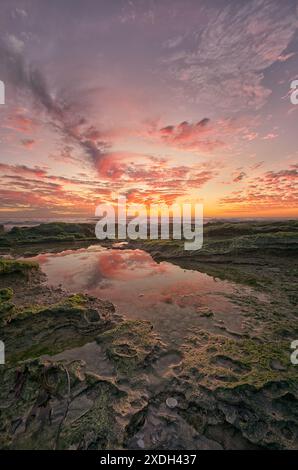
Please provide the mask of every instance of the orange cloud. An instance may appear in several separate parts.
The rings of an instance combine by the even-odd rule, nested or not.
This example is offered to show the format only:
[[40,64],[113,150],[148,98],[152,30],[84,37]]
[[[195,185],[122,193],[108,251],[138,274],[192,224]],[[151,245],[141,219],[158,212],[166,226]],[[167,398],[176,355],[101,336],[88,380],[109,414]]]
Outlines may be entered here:
[[293,165],[288,169],[277,171],[268,171],[261,176],[251,179],[244,189],[237,191],[233,191],[231,194],[220,199],[220,205],[239,210],[245,211],[253,209],[256,213],[261,210],[272,210],[295,209],[297,213],[298,199],[298,165]]
[[7,118],[6,122],[4,122],[3,127],[21,132],[26,133],[31,132],[35,129],[36,125],[36,124],[35,120],[30,117],[28,117],[25,110],[16,110],[16,112],[12,114]]
[[36,143],[37,142],[33,139],[23,139],[21,142],[24,147],[28,149],[31,149]]

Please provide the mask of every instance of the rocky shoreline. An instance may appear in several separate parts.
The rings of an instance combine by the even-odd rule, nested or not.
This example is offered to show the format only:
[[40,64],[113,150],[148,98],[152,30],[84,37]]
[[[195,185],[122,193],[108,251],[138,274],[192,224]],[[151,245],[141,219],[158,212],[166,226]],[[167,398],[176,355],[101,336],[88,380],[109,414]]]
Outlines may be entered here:
[[[298,441],[298,368],[290,362],[290,341],[298,338],[297,303],[297,221],[277,223],[214,224],[207,229],[204,248],[201,252],[185,254],[177,241],[129,242],[128,247],[145,249],[156,259],[166,259],[187,269],[198,269],[213,276],[252,286],[260,296],[253,299],[246,296],[234,298],[245,317],[248,332],[241,336],[213,334],[201,329],[194,329],[179,350],[170,350],[157,335],[148,321],[141,320],[129,320],[116,313],[113,304],[82,293],[72,293],[49,286],[38,265],[18,259],[0,258],[0,313],[1,337],[6,347],[6,364],[0,367],[1,390],[0,449],[121,449],[125,448],[170,449],[295,449]],[[61,250],[64,243],[77,246],[94,242],[89,224],[47,224],[37,227],[1,232],[0,247],[2,255],[23,256],[36,251]],[[82,360],[74,359],[79,347]]]

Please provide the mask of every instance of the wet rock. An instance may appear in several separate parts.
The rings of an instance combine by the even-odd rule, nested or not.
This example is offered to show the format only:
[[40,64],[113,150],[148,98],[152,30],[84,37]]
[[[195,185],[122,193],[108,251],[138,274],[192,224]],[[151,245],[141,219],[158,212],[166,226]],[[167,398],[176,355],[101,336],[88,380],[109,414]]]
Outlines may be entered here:
[[279,360],[275,359],[274,359],[271,361],[271,365],[272,369],[279,371],[284,371],[288,368],[284,366]]
[[64,296],[60,301],[51,305],[35,305],[31,307],[15,307],[9,310],[6,315],[2,317],[2,340],[5,341],[7,361],[11,362],[32,357],[37,357],[43,354],[55,354],[64,349],[84,344],[97,336],[99,332],[104,331],[115,324],[114,308],[111,303],[81,295]]
[[197,309],[196,309],[198,314],[202,317],[206,317],[208,318],[213,316],[214,315],[212,311],[213,310],[211,310],[207,307],[197,307]]
[[8,301],[12,299],[13,295],[13,289],[11,288],[3,288],[5,289],[0,289],[0,303]]
[[27,275],[31,271],[37,271],[39,268],[38,264],[36,263],[24,261],[20,261],[11,259],[4,258],[0,258],[0,276],[15,274]]
[[86,223],[76,223],[52,222],[30,227],[13,227],[9,232],[0,232],[0,246],[11,247],[18,245],[38,244],[53,243],[74,242],[84,240],[96,240],[95,231],[95,225]]
[[[1,381],[2,385],[0,393],[1,403],[11,404],[2,410],[0,421],[1,426],[0,447],[14,449],[41,449],[74,448],[92,448],[99,449],[118,446],[121,439],[121,428],[115,419],[117,408],[126,397],[126,393],[117,388],[114,384],[84,370],[84,364],[79,362],[68,364],[64,364],[47,361],[34,360],[16,368],[7,368],[1,371]],[[17,393],[19,399],[15,399]]]
[[144,449],[145,448],[145,444],[143,439],[138,439],[137,444],[140,449]]
[[[186,403],[191,401],[192,407],[181,408],[182,416],[204,434],[212,426],[212,436],[225,448],[250,448],[295,449],[297,445],[298,415],[293,410],[298,401],[298,373],[295,368],[286,367],[288,360],[287,345],[280,342],[254,341],[250,339],[236,340],[198,330],[192,335],[184,348],[184,358],[176,371],[175,390],[184,393]],[[224,433],[220,436],[219,428],[229,429],[230,437],[227,441]],[[272,368],[272,361],[277,361],[278,369]],[[233,447],[233,436],[237,436],[234,441]],[[207,435],[211,437],[209,430]],[[292,429],[291,433],[286,430]]]
[[[298,439],[298,409],[297,370],[289,361],[289,343],[298,330],[293,306],[297,305],[296,280],[297,270],[293,254],[297,249],[297,222],[214,224],[207,226],[205,248],[196,253],[185,253],[182,241],[168,241],[142,245],[157,258],[175,258],[175,262],[188,269],[199,269],[219,279],[228,279],[251,286],[258,295],[242,296],[233,299],[245,317],[248,334],[238,339],[230,328],[223,327],[223,336],[194,329],[177,357],[166,356],[165,347],[154,333],[150,324],[142,321],[124,321],[117,316],[112,305],[87,296],[66,294],[61,288],[54,289],[41,283],[42,275],[37,266],[14,260],[0,260],[0,321],[7,348],[7,367],[0,369],[1,388],[0,448],[97,449],[122,448],[171,449],[296,449]],[[14,230],[11,235],[1,234],[3,244],[12,251],[14,245],[28,243],[28,254],[34,244],[52,241],[88,239],[91,228],[56,224],[29,230]],[[81,361],[75,361],[77,352],[83,344],[86,357],[90,358],[91,342],[95,337],[98,344],[92,353],[99,356],[98,362],[91,358],[93,364],[109,373],[93,372]],[[51,355],[66,349],[69,354],[61,354],[52,359],[31,359],[44,354]],[[174,408],[166,405],[169,398],[178,401]],[[209,317],[208,309],[201,309],[203,316]],[[264,297],[262,289],[266,290],[269,300]]]
[[97,337],[97,341],[102,347],[109,358],[114,364],[119,374],[127,374],[136,372],[140,367],[143,372],[145,368],[156,359],[163,349],[164,345],[153,331],[153,328],[150,322],[138,320],[130,320],[119,323],[114,329],[110,329]]
[[174,398],[172,397],[170,397],[166,399],[166,404],[168,407],[168,408],[172,409],[176,407],[178,405],[178,401]]

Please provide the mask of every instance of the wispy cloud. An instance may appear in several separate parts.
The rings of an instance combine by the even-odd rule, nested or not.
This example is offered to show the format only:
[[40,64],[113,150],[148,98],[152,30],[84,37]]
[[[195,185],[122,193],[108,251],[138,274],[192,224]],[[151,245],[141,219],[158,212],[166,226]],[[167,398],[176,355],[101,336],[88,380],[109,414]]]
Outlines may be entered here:
[[[0,41],[0,57],[1,69],[8,82],[19,90],[23,90],[29,92],[36,106],[41,108],[47,112],[52,127],[62,135],[66,139],[79,145],[95,164],[100,159],[103,149],[106,148],[107,143],[98,141],[99,132],[92,126],[93,134],[90,133],[90,126],[85,117],[80,116],[80,111],[73,102],[69,102],[63,97],[54,97],[50,91],[46,80],[41,70],[26,63],[22,53],[18,48]],[[17,121],[24,126],[29,125],[29,121],[19,115]]]
[[167,56],[165,60],[173,78],[184,84],[185,95],[202,105],[206,105],[208,109],[213,107],[226,109],[230,111],[244,109],[248,107],[255,109],[262,107],[271,93],[270,88],[264,84],[263,79],[265,70],[277,61],[286,60],[293,55],[284,53],[293,38],[297,28],[297,14],[295,2],[281,2],[277,0],[253,0],[249,2],[234,2],[219,10],[214,9],[212,17],[200,31],[192,35],[193,45],[193,51],[183,50]]
[[295,209],[298,204],[298,165],[292,165],[290,168],[278,171],[269,171],[264,173],[260,176],[251,178],[249,182],[240,190],[234,191],[229,195],[220,199],[220,204],[242,210],[253,209],[279,209],[285,207]]

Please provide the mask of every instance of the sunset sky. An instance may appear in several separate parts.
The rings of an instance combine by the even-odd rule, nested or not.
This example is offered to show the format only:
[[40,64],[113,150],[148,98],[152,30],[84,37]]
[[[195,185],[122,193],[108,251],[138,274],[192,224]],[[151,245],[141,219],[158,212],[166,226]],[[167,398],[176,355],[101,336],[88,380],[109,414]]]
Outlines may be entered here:
[[127,195],[128,201],[142,203],[203,202],[206,217],[297,217],[298,133],[298,106],[290,102],[290,84],[298,75],[298,0],[142,0],[23,0],[0,0],[0,78],[6,86],[6,104],[0,107],[0,217],[12,218],[93,216],[96,204],[114,201],[117,194]]

